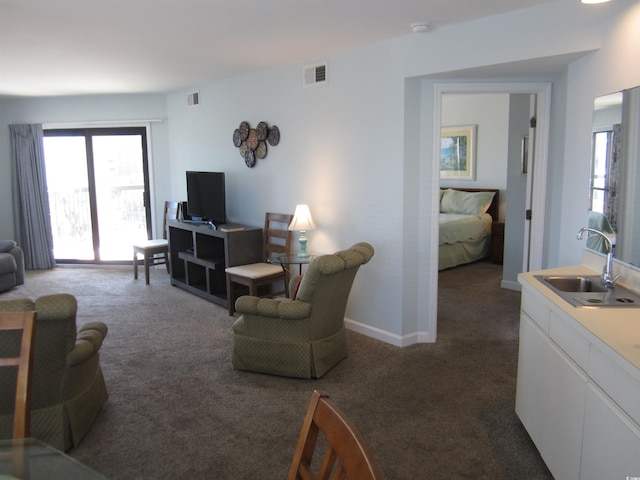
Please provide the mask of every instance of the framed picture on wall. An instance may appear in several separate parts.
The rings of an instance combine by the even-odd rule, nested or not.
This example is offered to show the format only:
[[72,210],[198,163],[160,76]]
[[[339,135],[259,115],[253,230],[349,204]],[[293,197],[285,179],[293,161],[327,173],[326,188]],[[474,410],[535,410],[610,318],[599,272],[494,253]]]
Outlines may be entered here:
[[440,179],[475,180],[475,149],[476,125],[464,125],[462,126],[454,126],[442,127],[441,133]]

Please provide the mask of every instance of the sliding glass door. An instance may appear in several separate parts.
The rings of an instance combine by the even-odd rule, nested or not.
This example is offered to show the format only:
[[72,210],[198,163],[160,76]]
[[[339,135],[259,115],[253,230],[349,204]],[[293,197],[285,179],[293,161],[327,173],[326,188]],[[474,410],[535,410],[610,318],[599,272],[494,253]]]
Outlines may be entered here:
[[128,128],[53,130],[46,130],[44,139],[45,161],[54,245],[54,255],[58,263],[130,263],[132,259],[132,241],[149,238],[151,230],[151,215],[149,210],[148,165],[146,128]]

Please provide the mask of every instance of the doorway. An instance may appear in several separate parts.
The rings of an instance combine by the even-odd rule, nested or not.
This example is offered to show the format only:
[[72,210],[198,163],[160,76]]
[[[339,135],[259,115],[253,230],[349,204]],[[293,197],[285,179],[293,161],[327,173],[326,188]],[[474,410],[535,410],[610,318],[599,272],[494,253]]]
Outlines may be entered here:
[[151,220],[149,186],[149,169],[146,127],[124,127],[116,128],[58,129],[44,130],[45,166],[51,215],[55,259],[57,263],[111,263],[122,264],[131,263],[133,241],[151,238]]
[[[433,128],[430,155],[424,166],[429,170],[430,174],[425,186],[430,192],[432,209],[437,210],[437,197],[439,189],[439,175],[440,139],[442,112],[442,95],[449,93],[458,94],[504,93],[509,94],[536,94],[537,125],[535,143],[532,147],[535,154],[535,173],[532,183],[531,210],[531,234],[529,264],[530,270],[542,269],[545,226],[546,187],[551,98],[551,83],[516,83],[435,83],[433,91]],[[421,341],[435,342],[437,335],[437,301],[438,256],[437,248],[429,250],[425,263],[426,267],[423,285],[427,288],[420,297],[418,317],[420,319],[418,328],[421,333]],[[427,244],[437,245],[438,216],[433,211],[428,213],[430,221],[424,234]]]
[[[530,198],[527,204],[527,209],[531,211],[528,226],[529,247],[528,252],[528,270],[537,270],[542,268],[544,233],[545,222],[546,186],[551,96],[551,83],[488,83],[486,84],[437,84],[434,101],[435,109],[434,138],[439,138],[442,121],[442,96],[449,94],[481,94],[485,93],[522,94],[527,94],[535,98],[534,108],[536,119],[535,137],[528,147],[530,160],[535,166],[535,175],[533,166],[528,167],[529,173],[531,193],[526,195]],[[434,158],[438,158],[439,141],[435,147]],[[434,178],[434,183],[438,183],[438,178]]]
[[[472,150],[473,174],[471,178],[441,175],[440,188],[494,188],[500,190],[497,217],[493,218],[491,260],[502,264],[502,276],[501,287],[520,291],[517,280],[518,273],[528,270],[529,250],[528,222],[526,212],[529,207],[530,185],[534,172],[532,166],[533,149],[528,147],[529,140],[535,144],[535,128],[531,128],[531,119],[535,117],[534,94],[485,93],[479,94],[447,94],[442,95],[442,125],[449,128],[459,125],[472,126],[477,132]],[[451,260],[451,264],[463,263],[467,257],[459,260]]]

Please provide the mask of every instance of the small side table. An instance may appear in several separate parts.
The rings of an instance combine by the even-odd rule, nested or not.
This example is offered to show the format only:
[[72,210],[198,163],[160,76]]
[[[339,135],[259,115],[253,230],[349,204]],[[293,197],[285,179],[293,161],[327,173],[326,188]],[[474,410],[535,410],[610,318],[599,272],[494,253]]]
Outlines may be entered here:
[[504,238],[505,226],[504,222],[493,222],[492,227],[491,240],[491,259],[494,263],[503,264],[504,244]]
[[286,296],[289,297],[288,286],[291,273],[289,266],[292,265],[299,265],[299,275],[302,275],[302,266],[309,264],[312,260],[318,256],[319,254],[311,253],[304,257],[300,257],[296,252],[292,254],[284,254],[272,255],[266,260],[270,263],[279,263],[285,273],[285,280],[286,284],[285,286]]

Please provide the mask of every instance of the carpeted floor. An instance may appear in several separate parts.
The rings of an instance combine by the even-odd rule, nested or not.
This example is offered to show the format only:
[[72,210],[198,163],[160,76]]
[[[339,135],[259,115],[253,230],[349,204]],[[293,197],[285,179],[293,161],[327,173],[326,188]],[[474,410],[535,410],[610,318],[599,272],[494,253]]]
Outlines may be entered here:
[[[482,262],[440,273],[438,342],[399,348],[349,331],[350,356],[319,380],[310,381],[234,371],[231,366],[232,321],[224,309],[171,286],[165,269],[153,269],[151,285],[133,279],[132,268],[58,268],[51,271],[28,272],[26,285],[1,296],[5,298],[63,292],[75,294],[79,301],[78,324],[102,319],[110,328],[100,354],[110,397],[89,434],[70,454],[111,479],[284,479],[312,389],[323,389],[355,421],[375,453],[387,480],[422,479],[552,479],[514,412],[518,338],[519,293],[500,289],[501,267]],[[367,275],[365,266],[358,275]]]

